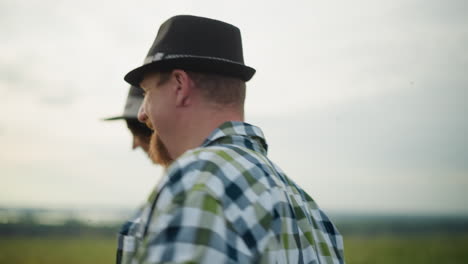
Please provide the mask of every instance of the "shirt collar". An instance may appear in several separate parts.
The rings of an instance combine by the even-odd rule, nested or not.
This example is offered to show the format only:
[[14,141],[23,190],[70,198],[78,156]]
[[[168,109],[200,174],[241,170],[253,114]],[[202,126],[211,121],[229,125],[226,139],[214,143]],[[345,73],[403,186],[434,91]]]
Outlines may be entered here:
[[207,138],[202,145],[202,147],[205,147],[218,144],[231,144],[240,145],[246,147],[255,151],[258,151],[265,155],[266,155],[268,148],[265,138],[261,129],[255,126],[244,122],[234,121],[229,121],[224,123],[212,132]]

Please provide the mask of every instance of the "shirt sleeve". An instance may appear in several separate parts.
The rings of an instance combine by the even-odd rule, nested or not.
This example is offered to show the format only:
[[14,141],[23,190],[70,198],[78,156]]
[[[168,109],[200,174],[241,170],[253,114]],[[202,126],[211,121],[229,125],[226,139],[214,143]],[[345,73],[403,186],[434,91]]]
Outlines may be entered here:
[[167,201],[155,211],[148,227],[148,233],[140,249],[138,256],[138,263],[248,263],[252,261],[246,245],[242,239],[234,230],[232,225],[224,215],[221,202],[202,184],[196,184],[188,189],[180,192]]

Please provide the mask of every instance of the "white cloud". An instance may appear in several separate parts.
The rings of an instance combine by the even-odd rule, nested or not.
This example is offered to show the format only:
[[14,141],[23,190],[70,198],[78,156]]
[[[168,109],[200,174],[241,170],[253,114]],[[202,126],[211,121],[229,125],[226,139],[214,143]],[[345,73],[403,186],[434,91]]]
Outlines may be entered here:
[[[154,38],[160,23],[172,15],[185,13],[208,16],[234,23],[242,29],[246,63],[257,69],[257,74],[248,85],[247,118],[262,126],[270,137],[272,158],[326,206],[341,209],[354,205],[363,210],[381,208],[371,198],[385,194],[384,207],[389,210],[431,209],[431,204],[457,211],[461,205],[457,200],[466,199],[462,191],[467,185],[461,178],[466,172],[467,124],[463,117],[468,80],[464,71],[468,65],[465,1],[411,1],[289,1],[240,1],[229,3],[217,1],[174,1],[166,3],[142,0],[137,4],[127,1],[6,1],[0,2],[0,30],[9,37],[0,43],[0,176],[5,183],[0,188],[0,201],[17,204],[70,203],[133,204],[141,200],[160,171],[149,164],[143,154],[130,152],[130,136],[123,122],[105,123],[98,119],[122,112],[128,85],[123,82],[123,74],[141,63]],[[392,188],[402,190],[402,199],[390,199]],[[360,184],[358,193],[351,184]],[[291,157],[290,153],[297,153],[301,158]],[[422,181],[424,188],[414,189]],[[414,194],[415,199],[403,202]]]

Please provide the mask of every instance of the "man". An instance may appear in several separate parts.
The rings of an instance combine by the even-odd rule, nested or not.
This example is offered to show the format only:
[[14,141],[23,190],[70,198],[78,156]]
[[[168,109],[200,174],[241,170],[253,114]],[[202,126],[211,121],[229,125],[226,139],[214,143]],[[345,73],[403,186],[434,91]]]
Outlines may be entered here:
[[[137,120],[138,111],[143,101],[143,90],[135,86],[131,86],[129,90],[123,114],[119,116],[103,119],[106,121],[120,120],[124,119],[130,132],[131,131],[133,140],[132,143],[132,149],[142,148],[144,152],[146,152],[150,158],[155,164],[167,167],[172,161],[168,154],[164,145],[156,133],[155,133],[148,127]],[[153,140],[154,144],[150,144],[150,140]]]
[[[133,138],[132,149],[142,148],[148,155],[155,165],[160,165],[165,168],[173,161],[169,156],[167,150],[159,138],[157,133],[153,133],[153,131],[143,123],[139,122],[137,118],[138,111],[143,101],[143,90],[135,86],[131,86],[129,90],[123,114],[119,116],[104,119],[105,121],[120,120],[125,120],[128,128],[131,132]],[[142,212],[149,204],[145,204],[129,219],[125,223],[121,228],[119,232],[117,256],[117,262],[120,263],[129,259],[122,258],[126,256],[132,251],[132,243],[136,238],[141,219]],[[155,196],[152,193],[150,197]],[[147,203],[152,201],[150,199]]]
[[174,160],[150,199],[152,204],[146,207],[141,216],[140,229],[131,254],[125,256],[130,263],[344,263],[342,238],[335,227],[309,196],[280,170],[267,156],[267,145],[261,129],[244,122],[245,83],[254,75],[255,70],[244,64],[240,30],[234,26],[220,21],[194,16],[175,16],[162,24],[143,65],[128,73],[124,79],[131,84],[140,87],[145,91],[145,98],[139,113],[139,120],[154,128],[167,148],[170,157]]

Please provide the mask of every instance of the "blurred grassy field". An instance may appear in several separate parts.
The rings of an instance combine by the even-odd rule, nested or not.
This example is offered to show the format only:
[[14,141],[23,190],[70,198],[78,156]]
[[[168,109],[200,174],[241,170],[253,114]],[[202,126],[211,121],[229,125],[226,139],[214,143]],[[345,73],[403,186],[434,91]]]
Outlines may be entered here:
[[430,264],[434,263],[455,264],[464,264],[468,263],[468,234],[452,235],[445,234],[441,235],[415,235],[406,237],[390,235],[374,237],[352,236],[345,237],[345,258],[348,264],[372,264],[377,263],[381,264],[408,263],[417,264],[421,263]]
[[[364,236],[351,236],[345,237],[346,262],[350,264],[385,263],[410,263],[414,264],[423,263],[427,264],[434,263],[448,263],[452,264],[463,263],[468,263],[468,234],[461,235],[449,235],[412,236],[404,237],[391,235],[374,237]],[[19,264],[59,264],[66,263],[70,264],[93,263],[115,263],[115,253],[116,243],[115,239],[107,237],[93,237],[88,236],[79,238],[55,237],[43,239],[39,238],[18,237],[0,238],[0,263]]]
[[78,238],[62,237],[39,238],[35,237],[31,238],[25,237],[9,237],[0,239],[0,263],[19,264],[73,264],[96,263],[115,263],[115,251],[117,243],[115,239],[106,237],[82,237]]

